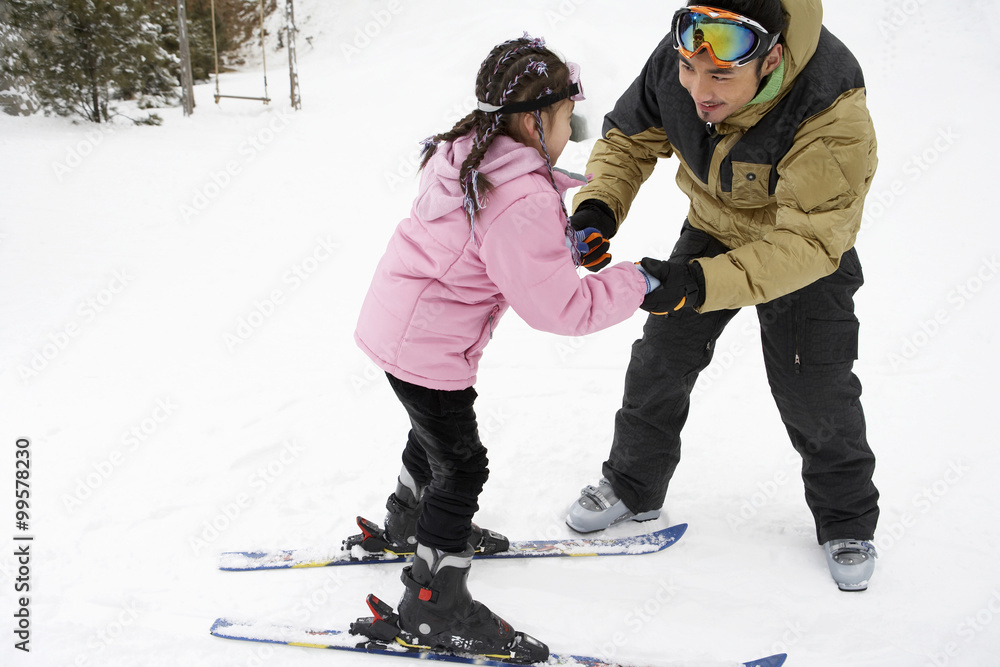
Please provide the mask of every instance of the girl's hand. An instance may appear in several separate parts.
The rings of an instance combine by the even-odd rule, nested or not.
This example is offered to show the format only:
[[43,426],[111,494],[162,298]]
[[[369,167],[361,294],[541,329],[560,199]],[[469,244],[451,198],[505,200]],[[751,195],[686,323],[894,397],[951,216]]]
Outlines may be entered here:
[[[578,246],[581,256],[581,265],[591,271],[598,271],[608,265],[611,260],[609,239],[615,234],[617,227],[615,220],[610,208],[604,203],[599,200],[590,199],[583,202],[578,206],[576,211],[570,218],[570,224],[577,232],[578,241],[584,242],[586,246]],[[580,237],[580,231],[587,233],[584,237]],[[597,237],[592,236],[596,231]]]
[[611,259],[609,241],[605,239],[599,230],[593,227],[576,231],[577,247],[581,257],[580,265],[593,272],[599,271],[610,263]]

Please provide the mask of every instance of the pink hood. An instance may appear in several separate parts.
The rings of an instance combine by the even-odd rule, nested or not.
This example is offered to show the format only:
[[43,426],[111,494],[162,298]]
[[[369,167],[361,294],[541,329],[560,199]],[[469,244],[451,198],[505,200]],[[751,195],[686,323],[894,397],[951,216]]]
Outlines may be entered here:
[[495,140],[479,168],[494,185],[472,231],[463,207],[464,199],[458,180],[460,166],[471,149],[471,135],[440,146],[423,171],[419,192],[408,218],[399,223],[378,266],[361,311],[354,339],[380,368],[404,381],[434,389],[457,390],[474,385],[480,356],[509,305],[533,328],[576,337],[614,325],[632,315],[644,298],[645,280],[635,266],[626,262],[580,279],[566,244],[565,220],[559,198],[568,189],[585,183],[558,171],[554,174],[561,193],[554,191],[543,159],[536,150],[503,135]]

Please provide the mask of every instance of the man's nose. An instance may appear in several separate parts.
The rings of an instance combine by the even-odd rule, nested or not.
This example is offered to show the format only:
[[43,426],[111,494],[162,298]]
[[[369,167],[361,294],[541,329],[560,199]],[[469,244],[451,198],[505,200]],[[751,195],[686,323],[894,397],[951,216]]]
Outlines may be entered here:
[[691,90],[691,94],[694,100],[699,103],[708,102],[713,99],[713,89],[711,77],[706,75],[698,74],[694,78]]

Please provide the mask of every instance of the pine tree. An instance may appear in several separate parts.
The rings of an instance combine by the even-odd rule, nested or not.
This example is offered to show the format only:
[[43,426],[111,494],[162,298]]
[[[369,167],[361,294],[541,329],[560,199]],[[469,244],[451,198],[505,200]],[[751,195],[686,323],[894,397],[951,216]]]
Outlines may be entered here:
[[176,4],[171,12],[162,7],[154,8],[150,15],[142,16],[137,23],[125,27],[119,37],[131,43],[131,48],[127,49],[128,59],[119,64],[118,89],[117,97],[128,100],[139,99],[142,108],[166,105],[176,98],[180,64],[176,48],[171,54],[166,46],[170,39],[177,42]]
[[34,94],[46,109],[60,115],[78,114],[93,122],[107,121],[117,112],[111,104],[113,99],[134,99],[146,96],[164,101],[176,96],[176,57],[170,56],[162,46],[162,30],[147,14],[142,0],[7,0],[8,25],[17,32],[21,41],[20,50],[0,52],[0,65],[8,77],[25,77],[32,82]]
[[9,22],[8,10],[5,4],[0,0],[0,109],[11,115],[29,115],[38,109],[39,105],[37,100],[32,93],[30,84],[24,76],[17,75],[9,67],[13,62],[11,54],[23,50],[23,43],[18,32],[12,28]]

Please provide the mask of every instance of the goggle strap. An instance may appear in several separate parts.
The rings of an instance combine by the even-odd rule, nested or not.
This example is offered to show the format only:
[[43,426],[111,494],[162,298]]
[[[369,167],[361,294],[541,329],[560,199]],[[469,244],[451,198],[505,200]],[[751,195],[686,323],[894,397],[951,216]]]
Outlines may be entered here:
[[736,13],[718,9],[708,6],[690,6],[692,7],[683,8],[681,12],[699,14],[711,18],[719,18],[755,28],[765,34],[769,34],[764,26],[750,18]]
[[564,99],[580,94],[580,86],[576,83],[572,83],[566,88],[559,92],[537,98],[538,99],[512,103],[499,106],[493,105],[477,99],[477,108],[482,111],[489,113],[519,113],[540,110]]

